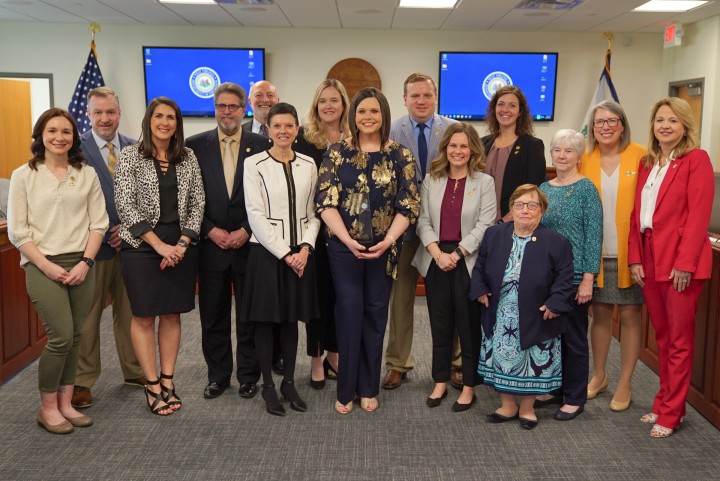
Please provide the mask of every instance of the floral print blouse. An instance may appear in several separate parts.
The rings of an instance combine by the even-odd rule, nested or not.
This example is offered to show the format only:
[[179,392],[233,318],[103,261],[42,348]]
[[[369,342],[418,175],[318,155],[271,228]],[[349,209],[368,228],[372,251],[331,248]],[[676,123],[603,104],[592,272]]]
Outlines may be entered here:
[[[415,162],[410,150],[394,141],[390,142],[387,147],[377,152],[364,152],[354,147],[345,139],[330,146],[325,153],[318,174],[317,190],[315,199],[317,215],[327,208],[336,208],[341,216],[350,236],[361,244],[372,245],[381,241],[385,236],[396,214],[402,214],[414,225],[419,212],[419,195],[415,177]],[[327,238],[333,237],[333,233],[326,227]]]

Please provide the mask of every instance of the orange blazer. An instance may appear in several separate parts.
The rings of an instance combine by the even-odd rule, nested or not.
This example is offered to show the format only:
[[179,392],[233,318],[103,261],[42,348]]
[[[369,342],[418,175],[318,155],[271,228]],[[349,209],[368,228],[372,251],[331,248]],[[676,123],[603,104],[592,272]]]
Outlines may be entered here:
[[[660,188],[653,216],[653,244],[655,256],[656,281],[667,281],[673,268],[684,271],[691,272],[694,279],[709,279],[711,275],[712,261],[712,253],[708,235],[708,231],[714,195],[714,171],[706,150],[694,149],[672,162]],[[645,168],[641,163],[639,172],[629,238],[629,263],[634,264],[645,264],[640,228],[640,210],[642,189],[648,178],[651,168]]]
[[[638,177],[638,168],[641,158],[647,154],[647,149],[642,145],[635,143],[630,143],[620,155],[617,203],[615,217],[618,244],[617,248],[618,254],[618,288],[628,288],[634,284],[629,267],[628,258],[628,239],[630,228],[630,216],[634,206],[636,186]],[[591,153],[585,153],[582,158],[579,171],[594,183],[602,200],[601,179],[601,161],[599,148],[597,145]],[[598,287],[603,287],[604,278],[602,263],[597,280]]]

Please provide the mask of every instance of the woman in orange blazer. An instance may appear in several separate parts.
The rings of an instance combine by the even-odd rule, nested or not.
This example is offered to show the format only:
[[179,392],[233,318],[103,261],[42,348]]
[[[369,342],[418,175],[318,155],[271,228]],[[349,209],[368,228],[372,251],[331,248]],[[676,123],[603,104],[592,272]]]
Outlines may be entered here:
[[591,121],[587,144],[588,150],[581,159],[580,172],[591,180],[600,194],[603,204],[603,258],[597,282],[599,288],[593,297],[592,322],[590,331],[594,369],[593,376],[588,384],[587,398],[592,399],[607,390],[609,382],[606,370],[607,359],[612,336],[611,324],[615,306],[617,306],[622,329],[621,344],[621,372],[616,391],[609,408],[614,411],[623,411],[631,405],[631,380],[640,353],[642,329],[641,318],[641,306],[644,301],[641,289],[632,279],[628,262],[628,238],[630,226],[630,215],[633,209],[640,159],[648,153],[646,148],[630,141],[630,129],[625,112],[619,104],[613,101],[602,101],[593,108],[590,117]]
[[697,129],[689,105],[682,99],[671,97],[657,101],[652,111],[649,150],[639,169],[634,209],[632,213],[629,242],[629,260],[633,277],[642,286],[649,314],[656,332],[660,373],[660,388],[655,398],[652,411],[641,418],[642,423],[654,424],[650,434],[654,438],[669,437],[680,425],[685,412],[685,403],[689,388],[694,346],[695,316],[698,298],[705,282],[711,276],[712,254],[707,234],[714,195],[714,171],[707,152],[699,149]]

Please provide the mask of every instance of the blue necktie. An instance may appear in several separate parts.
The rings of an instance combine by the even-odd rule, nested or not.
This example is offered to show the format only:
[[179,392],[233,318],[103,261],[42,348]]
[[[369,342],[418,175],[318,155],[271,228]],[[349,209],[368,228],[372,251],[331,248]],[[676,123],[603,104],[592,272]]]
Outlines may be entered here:
[[421,167],[422,179],[424,179],[426,172],[426,166],[428,153],[427,146],[427,141],[424,132],[425,128],[427,128],[427,125],[423,123],[419,123],[418,126],[420,130],[418,137],[418,151],[420,163]]

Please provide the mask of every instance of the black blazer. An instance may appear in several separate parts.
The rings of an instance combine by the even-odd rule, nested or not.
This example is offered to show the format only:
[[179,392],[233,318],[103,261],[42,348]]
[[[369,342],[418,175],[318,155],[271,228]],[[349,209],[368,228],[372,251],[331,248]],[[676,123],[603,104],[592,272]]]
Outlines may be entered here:
[[228,197],[224,175],[218,133],[218,128],[192,136],[186,140],[186,146],[194,151],[199,163],[206,197],[205,212],[201,226],[200,263],[203,270],[222,271],[232,266],[236,272],[244,272],[247,256],[247,248],[224,250],[207,238],[208,232],[216,226],[229,232],[243,228],[251,235],[252,233],[248,220],[244,201],[243,178],[244,162],[245,158],[269,148],[270,144],[268,138],[246,131],[242,132],[235,178],[232,195]]
[[[546,179],[546,166],[544,154],[544,144],[542,140],[526,133],[520,136],[513,145],[504,174],[500,202],[500,210],[502,217],[509,212],[509,200],[514,191],[521,185],[528,183],[538,185],[542,184]],[[485,149],[486,156],[492,147],[494,140],[490,135],[482,138]]]
[[[520,334],[520,347],[525,349],[564,333],[565,320],[563,315],[571,311],[569,300],[573,292],[572,282],[574,273],[572,247],[568,240],[556,232],[539,225],[533,234],[533,240],[526,245],[522,263],[518,291]],[[491,336],[493,332],[505,269],[512,248],[514,227],[512,222],[490,226],[485,232],[476,264],[473,270],[469,297],[476,301],[481,295],[490,293],[490,307],[481,306],[481,322],[486,336]],[[543,313],[538,309],[545,304],[553,313],[562,314],[554,319],[543,320]]]

